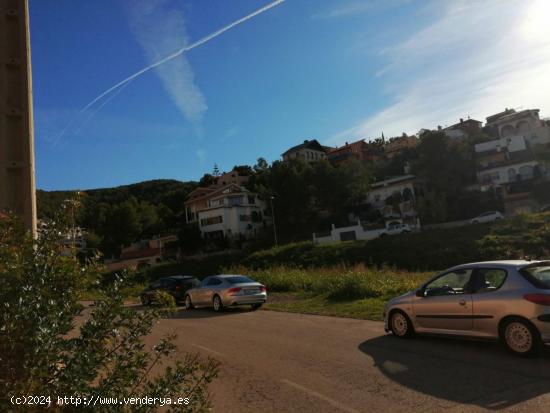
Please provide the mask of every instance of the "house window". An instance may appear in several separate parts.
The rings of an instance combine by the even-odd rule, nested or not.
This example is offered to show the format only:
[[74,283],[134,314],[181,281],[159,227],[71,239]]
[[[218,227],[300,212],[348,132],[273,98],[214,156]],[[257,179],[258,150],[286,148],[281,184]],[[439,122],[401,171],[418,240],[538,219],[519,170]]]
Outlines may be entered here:
[[243,197],[241,196],[235,196],[233,197],[229,197],[228,200],[228,205],[231,206],[242,205],[243,203]]
[[251,216],[249,215],[240,215],[239,218],[241,222],[247,222],[251,221]]
[[527,165],[525,165],[519,168],[519,173],[522,179],[532,179],[534,176],[534,170],[533,166]]
[[222,223],[223,221],[223,217],[221,216],[214,216],[216,217],[212,217],[201,219],[201,226],[207,226]]
[[251,195],[249,196],[248,197],[248,204],[255,204],[255,196]]

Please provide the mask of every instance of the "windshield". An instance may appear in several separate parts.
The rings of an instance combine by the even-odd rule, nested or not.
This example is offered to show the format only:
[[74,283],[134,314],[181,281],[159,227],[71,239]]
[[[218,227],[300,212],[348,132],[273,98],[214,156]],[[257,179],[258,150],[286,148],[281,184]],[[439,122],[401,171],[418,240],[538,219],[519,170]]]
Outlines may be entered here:
[[255,282],[255,281],[245,276],[234,276],[225,278],[225,279],[232,284],[248,283],[252,283]]
[[546,265],[541,265],[539,266],[532,266],[525,268],[520,271],[525,278],[532,284],[538,288],[546,289],[550,289],[550,266]]

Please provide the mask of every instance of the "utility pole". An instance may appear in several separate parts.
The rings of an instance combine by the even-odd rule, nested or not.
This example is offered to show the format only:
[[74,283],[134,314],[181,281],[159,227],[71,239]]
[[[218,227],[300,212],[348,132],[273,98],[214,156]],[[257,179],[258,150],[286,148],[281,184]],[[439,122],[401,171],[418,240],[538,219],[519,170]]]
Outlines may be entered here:
[[273,201],[275,197],[274,196],[270,196],[270,201],[273,227],[274,232],[274,236],[275,246],[278,246],[278,242],[276,224],[274,210]]
[[32,82],[29,21],[28,0],[0,0],[0,190],[0,210],[14,213],[20,217],[29,231],[36,237],[36,203],[34,153],[34,138],[32,96]]

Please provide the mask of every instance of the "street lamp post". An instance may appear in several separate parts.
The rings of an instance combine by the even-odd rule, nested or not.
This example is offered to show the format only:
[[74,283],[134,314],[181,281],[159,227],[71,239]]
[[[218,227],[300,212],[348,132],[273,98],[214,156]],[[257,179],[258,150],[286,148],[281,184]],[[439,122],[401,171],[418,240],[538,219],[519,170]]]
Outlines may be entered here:
[[275,217],[274,210],[273,201],[275,197],[274,196],[270,196],[270,200],[271,210],[273,225],[274,235],[275,245],[278,246],[278,241],[277,234]]

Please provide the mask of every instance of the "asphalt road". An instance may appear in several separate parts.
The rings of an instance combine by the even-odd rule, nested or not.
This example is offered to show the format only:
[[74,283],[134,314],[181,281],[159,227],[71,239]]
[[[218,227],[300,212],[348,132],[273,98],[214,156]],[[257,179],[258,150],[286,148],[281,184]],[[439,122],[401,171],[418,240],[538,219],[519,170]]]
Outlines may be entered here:
[[340,318],[238,309],[232,309],[220,314],[205,310],[181,311],[171,318],[161,320],[153,332],[156,338],[167,332],[177,331],[179,351],[191,351],[214,357],[222,363],[219,377],[210,388],[215,412],[440,412],[455,412],[496,410],[530,412],[550,412],[550,356],[548,351],[540,360],[521,359],[510,355],[496,343],[477,342],[425,337],[408,340],[400,340],[384,333],[382,323]]

